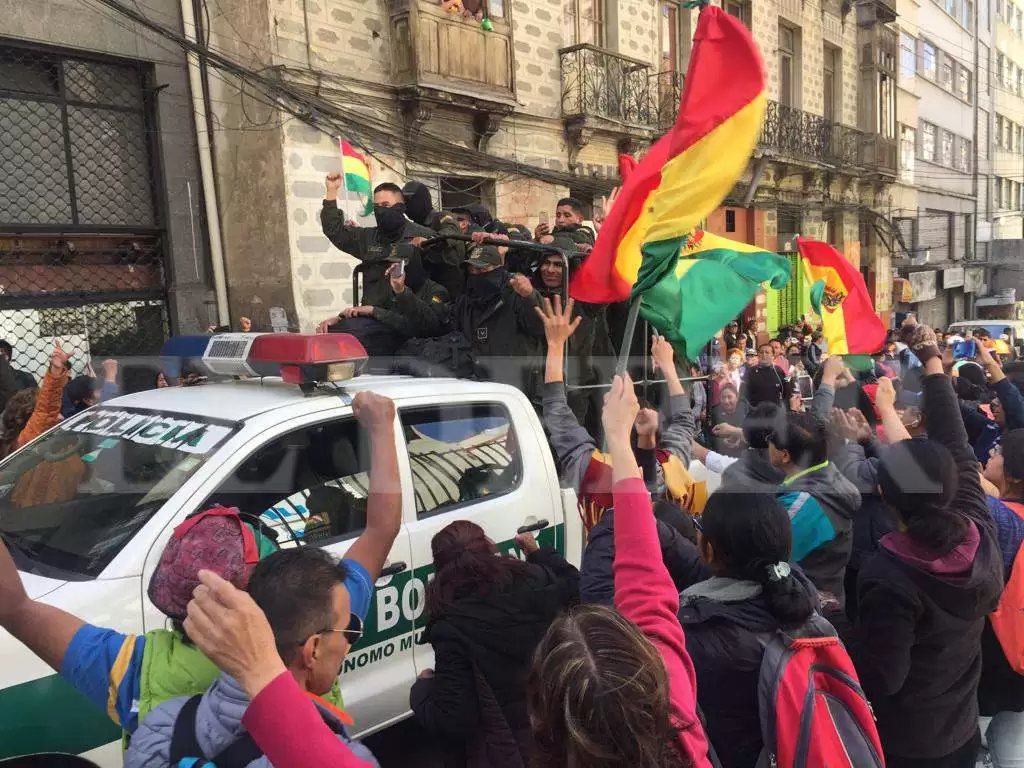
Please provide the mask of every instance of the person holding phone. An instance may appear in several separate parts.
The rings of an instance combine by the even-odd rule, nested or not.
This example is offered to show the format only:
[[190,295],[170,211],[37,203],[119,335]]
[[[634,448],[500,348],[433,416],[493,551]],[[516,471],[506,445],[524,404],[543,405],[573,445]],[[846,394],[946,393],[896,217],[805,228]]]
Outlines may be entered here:
[[[956,343],[952,349],[948,347],[942,358],[947,370],[955,372],[954,387],[960,401],[960,407],[969,438],[978,461],[985,465],[992,454],[1000,445],[1004,432],[1024,427],[1024,395],[1005,375],[999,363],[984,345],[975,344],[976,361],[956,360]],[[984,398],[986,391],[992,396],[990,402],[992,419],[982,411],[978,402]],[[971,370],[980,365],[984,372],[976,376]],[[987,378],[987,388],[983,382]]]
[[449,293],[443,286],[430,279],[423,265],[420,250],[411,244],[400,243],[394,245],[387,259],[389,264],[385,272],[390,291],[384,297],[369,305],[348,308],[319,324],[318,332],[343,332],[356,335],[371,356],[392,355],[410,338],[436,336],[442,333],[449,316]]

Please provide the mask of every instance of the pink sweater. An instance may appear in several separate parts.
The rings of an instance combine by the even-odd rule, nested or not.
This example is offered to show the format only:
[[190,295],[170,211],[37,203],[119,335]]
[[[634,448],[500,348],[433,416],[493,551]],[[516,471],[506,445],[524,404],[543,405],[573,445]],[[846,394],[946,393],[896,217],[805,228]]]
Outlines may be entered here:
[[692,661],[686,650],[684,632],[678,620],[679,595],[664,565],[649,493],[642,479],[633,478],[617,482],[613,488],[615,513],[614,530],[615,557],[614,562],[615,603],[621,614],[635,623],[659,650],[668,674],[671,700],[679,728],[679,736],[683,750],[690,757],[697,768],[712,768],[707,756],[708,744],[696,711],[696,680]]
[[325,723],[313,704],[289,672],[282,672],[252,700],[241,722],[275,768],[370,768],[370,764],[356,757],[352,752]]

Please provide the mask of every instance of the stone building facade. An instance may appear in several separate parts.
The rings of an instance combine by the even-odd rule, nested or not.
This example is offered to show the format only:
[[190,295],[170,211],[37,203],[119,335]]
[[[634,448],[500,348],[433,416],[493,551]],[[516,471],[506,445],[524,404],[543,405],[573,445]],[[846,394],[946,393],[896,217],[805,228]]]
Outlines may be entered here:
[[[210,44],[251,67],[263,69],[322,98],[360,124],[344,137],[369,151],[374,183],[420,178],[432,186],[441,205],[483,201],[501,220],[533,226],[552,217],[556,200],[570,193],[594,206],[618,179],[617,155],[644,150],[674,120],[697,13],[672,0],[489,0],[491,31],[428,0],[273,0],[257,9],[241,0],[222,0],[210,20]],[[831,241],[868,274],[879,310],[889,309],[889,242],[872,237],[874,216],[887,214],[896,170],[895,106],[888,127],[876,111],[860,108],[866,88],[876,104],[879,80],[893,75],[859,59],[859,46],[883,48],[896,38],[887,23],[893,15],[883,0],[854,11],[836,1],[726,2],[723,6],[750,26],[765,58],[771,102],[765,129],[749,168],[721,209],[709,217],[708,229],[776,251],[791,247],[796,233]],[[216,153],[233,311],[258,316],[270,306],[287,307],[292,327],[305,329],[351,302],[353,260],[330,245],[319,229],[324,174],[339,167],[337,120],[277,112],[232,85],[229,78],[211,83],[217,122]],[[788,295],[760,297],[749,318],[765,333],[806,310],[806,288],[797,274]],[[877,57],[895,67],[895,43]]]

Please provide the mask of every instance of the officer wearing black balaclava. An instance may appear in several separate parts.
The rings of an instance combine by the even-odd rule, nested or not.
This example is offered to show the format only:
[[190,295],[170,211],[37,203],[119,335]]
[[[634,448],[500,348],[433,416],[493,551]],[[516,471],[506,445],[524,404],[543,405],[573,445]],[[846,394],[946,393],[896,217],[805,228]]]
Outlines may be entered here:
[[[448,240],[426,248],[423,253],[423,263],[431,278],[445,287],[453,300],[462,294],[464,277],[462,265],[465,260],[466,244],[458,241]],[[433,202],[429,188],[420,181],[411,181],[406,183],[402,190],[405,202],[407,215],[414,222],[431,229],[435,236],[460,235],[461,231],[458,221],[453,214],[433,210]]]
[[471,247],[467,259],[466,293],[455,303],[452,313],[452,330],[463,334],[470,342],[480,377],[511,384],[522,389],[527,385],[537,342],[544,337],[543,324],[536,312],[532,298],[533,287],[524,275],[510,275],[505,266],[505,249],[490,244]]
[[389,288],[385,273],[389,265],[387,259],[395,243],[433,236],[433,231],[406,218],[406,207],[401,188],[391,183],[380,184],[374,190],[373,199],[376,227],[361,227],[345,218],[337,203],[339,192],[345,183],[341,174],[333,173],[327,176],[327,189],[321,212],[321,222],[324,235],[337,247],[363,263],[362,293],[356,309],[375,306],[388,295]]

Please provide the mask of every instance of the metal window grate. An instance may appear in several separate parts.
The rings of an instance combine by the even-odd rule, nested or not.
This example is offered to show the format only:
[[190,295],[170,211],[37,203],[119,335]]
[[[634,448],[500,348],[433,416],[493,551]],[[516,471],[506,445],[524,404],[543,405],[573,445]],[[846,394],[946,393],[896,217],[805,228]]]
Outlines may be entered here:
[[81,370],[87,358],[153,355],[158,352],[168,332],[164,259],[166,236],[162,226],[154,108],[148,92],[149,64],[87,55],[0,41],[0,220],[0,335],[15,347],[15,365],[38,375],[44,372],[55,337],[61,339]]

